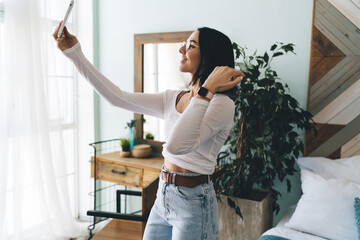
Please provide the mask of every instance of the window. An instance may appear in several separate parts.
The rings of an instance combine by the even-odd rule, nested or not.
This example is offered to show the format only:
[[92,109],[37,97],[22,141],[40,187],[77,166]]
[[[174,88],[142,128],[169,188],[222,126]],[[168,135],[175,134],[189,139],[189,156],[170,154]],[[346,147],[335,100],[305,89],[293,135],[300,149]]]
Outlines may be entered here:
[[[45,59],[43,67],[47,84],[48,104],[49,113],[51,121],[60,122],[62,126],[62,137],[64,141],[66,168],[67,166],[66,174],[62,176],[57,176],[57,181],[68,181],[69,193],[72,209],[72,215],[76,216],[76,184],[77,144],[77,137],[76,133],[77,121],[77,112],[75,98],[77,89],[76,78],[74,72],[74,67],[55,46],[54,41],[49,33],[52,33],[59,23],[59,19],[62,19],[67,7],[67,1],[60,0],[52,1],[50,5],[48,1],[42,0],[39,3],[39,12],[43,22],[48,22],[51,29],[42,33],[42,39],[44,48],[43,57]],[[67,23],[67,27],[71,32],[75,32],[74,20],[76,8],[74,7]],[[59,133],[57,129],[53,129],[53,137],[56,138]],[[55,98],[52,96],[61,96]],[[60,108],[56,107],[60,105]]]
[[[89,217],[86,215],[86,211],[92,208],[92,196],[87,195],[92,189],[93,181],[90,177],[90,161],[91,149],[87,143],[94,142],[93,121],[93,89],[77,72],[72,64],[56,47],[54,39],[52,37],[52,33],[64,16],[69,1],[59,0],[36,0],[41,20],[43,32],[41,36],[41,44],[43,71],[47,92],[47,102],[50,118],[54,123],[51,133],[51,138],[57,138],[61,137],[64,141],[64,146],[65,150],[60,157],[66,161],[66,170],[64,174],[57,176],[57,182],[68,183],[69,194],[65,197],[69,197],[71,205],[72,215],[88,221]],[[92,60],[93,43],[92,42],[93,35],[91,28],[77,28],[77,26],[87,26],[92,20],[92,5],[86,0],[77,0],[67,24],[68,29],[80,39],[88,39],[82,43],[82,49],[90,61]],[[0,80],[4,71],[1,69],[5,62],[3,52],[5,48],[4,39],[4,32],[7,20],[6,15],[7,3],[13,0],[0,0]],[[34,212],[36,208],[31,206],[31,202],[29,197],[28,205],[24,206],[27,214],[24,228],[29,229],[37,224]],[[27,196],[34,196],[35,182],[29,180],[26,184],[26,190],[31,193]],[[7,202],[10,202],[14,192],[13,186],[6,189]],[[61,123],[61,131],[55,129],[56,123]],[[82,13],[77,15],[77,9],[82,9]],[[10,234],[14,229],[6,228]],[[7,215],[11,217],[12,212]],[[55,108],[52,106],[61,106]],[[11,179],[10,175],[7,179]]]
[[[76,94],[76,78],[74,72],[74,67],[62,54],[55,46],[54,41],[50,35],[59,23],[58,19],[62,19],[67,7],[63,0],[54,0],[47,4],[45,0],[38,1],[39,11],[41,18],[41,23],[52,29],[47,29],[41,34],[42,54],[44,61],[43,69],[47,91],[48,108],[51,121],[61,123],[62,129],[62,137],[65,143],[64,148],[65,148],[64,157],[67,167],[66,174],[61,176],[57,176],[57,181],[68,181],[69,193],[72,208],[73,217],[77,215],[76,208],[76,179],[77,149],[76,151],[77,141],[76,131],[77,125],[77,111],[75,98]],[[6,10],[4,0],[0,0],[0,52],[4,49],[4,17]],[[74,24],[75,8],[74,8],[67,25],[68,29],[74,32],[75,30]],[[58,129],[53,128],[51,138],[57,138],[59,134]],[[0,53],[0,64],[3,65],[4,60]],[[29,189],[32,189],[32,183],[29,183]],[[53,96],[62,96],[59,99]],[[12,191],[11,187],[8,192]],[[57,94],[53,94],[56,90]],[[60,108],[53,106],[60,106]]]

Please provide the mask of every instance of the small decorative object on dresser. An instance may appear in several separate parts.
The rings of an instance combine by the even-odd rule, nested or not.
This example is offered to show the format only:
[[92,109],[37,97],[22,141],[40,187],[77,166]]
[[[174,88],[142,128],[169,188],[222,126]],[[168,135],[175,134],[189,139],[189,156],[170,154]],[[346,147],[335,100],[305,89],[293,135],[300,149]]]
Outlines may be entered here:
[[139,144],[134,146],[131,152],[133,157],[139,158],[143,158],[150,157],[152,153],[152,149],[150,145],[148,144]]
[[145,134],[145,139],[149,139],[154,140],[154,135],[152,133],[148,132]]
[[129,157],[131,153],[130,150],[130,143],[128,139],[124,138],[122,138],[121,140],[120,138],[120,143],[122,150],[121,152],[120,150],[120,157]]

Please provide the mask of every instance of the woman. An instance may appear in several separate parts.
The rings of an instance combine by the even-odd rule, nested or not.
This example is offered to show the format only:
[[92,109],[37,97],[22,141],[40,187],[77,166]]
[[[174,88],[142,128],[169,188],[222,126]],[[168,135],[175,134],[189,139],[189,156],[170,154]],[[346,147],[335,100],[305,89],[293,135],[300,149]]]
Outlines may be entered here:
[[165,120],[165,134],[166,142],[163,146],[164,165],[160,177],[157,197],[147,223],[143,239],[147,240],[174,239],[184,240],[195,239],[217,239],[218,230],[217,215],[217,203],[214,189],[210,177],[216,167],[216,156],[227,137],[232,126],[235,106],[233,102],[223,91],[230,91],[242,80],[244,74],[234,69],[234,57],[230,39],[222,33],[210,28],[200,28],[192,33],[186,42],[180,47],[179,52],[182,56],[180,67],[180,72],[189,72],[192,76],[190,84],[192,87],[191,91],[168,90],[164,92],[154,94],[138,93],[129,93],[121,90],[102,75],[84,56],[77,38],[69,33],[65,27],[61,38],[57,38],[58,28],[53,35],[60,50],[72,61],[83,76],[93,85],[97,92],[114,105],[135,112],[155,116]]

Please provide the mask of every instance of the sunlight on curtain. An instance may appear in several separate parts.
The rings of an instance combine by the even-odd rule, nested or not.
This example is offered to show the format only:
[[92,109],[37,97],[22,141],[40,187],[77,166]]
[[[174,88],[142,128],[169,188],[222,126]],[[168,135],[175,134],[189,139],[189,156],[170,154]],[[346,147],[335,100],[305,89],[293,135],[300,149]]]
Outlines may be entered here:
[[53,20],[62,18],[67,6],[65,1],[25,0],[4,0],[3,24],[0,29],[0,36],[4,42],[0,47],[1,58],[0,65],[0,154],[0,239],[62,239],[79,236],[86,231],[86,226],[78,224],[75,220],[72,199],[69,193],[74,190],[75,183],[74,170],[74,130],[70,127],[64,131],[65,127],[74,123],[74,109],[68,107],[67,101],[73,101],[73,68],[67,64],[60,64],[61,52],[55,48],[54,41],[51,36],[54,30]]

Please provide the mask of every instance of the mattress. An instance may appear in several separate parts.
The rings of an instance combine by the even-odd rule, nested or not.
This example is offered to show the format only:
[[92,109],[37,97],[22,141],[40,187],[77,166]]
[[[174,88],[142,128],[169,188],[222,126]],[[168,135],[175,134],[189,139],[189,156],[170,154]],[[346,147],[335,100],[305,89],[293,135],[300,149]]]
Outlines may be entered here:
[[276,227],[272,228],[265,232],[262,236],[269,235],[271,235],[286,238],[293,240],[325,240],[327,239],[323,238],[309,234],[285,227],[285,223],[289,221],[295,210],[296,206],[297,205],[292,205],[287,211],[283,217],[279,222]]

